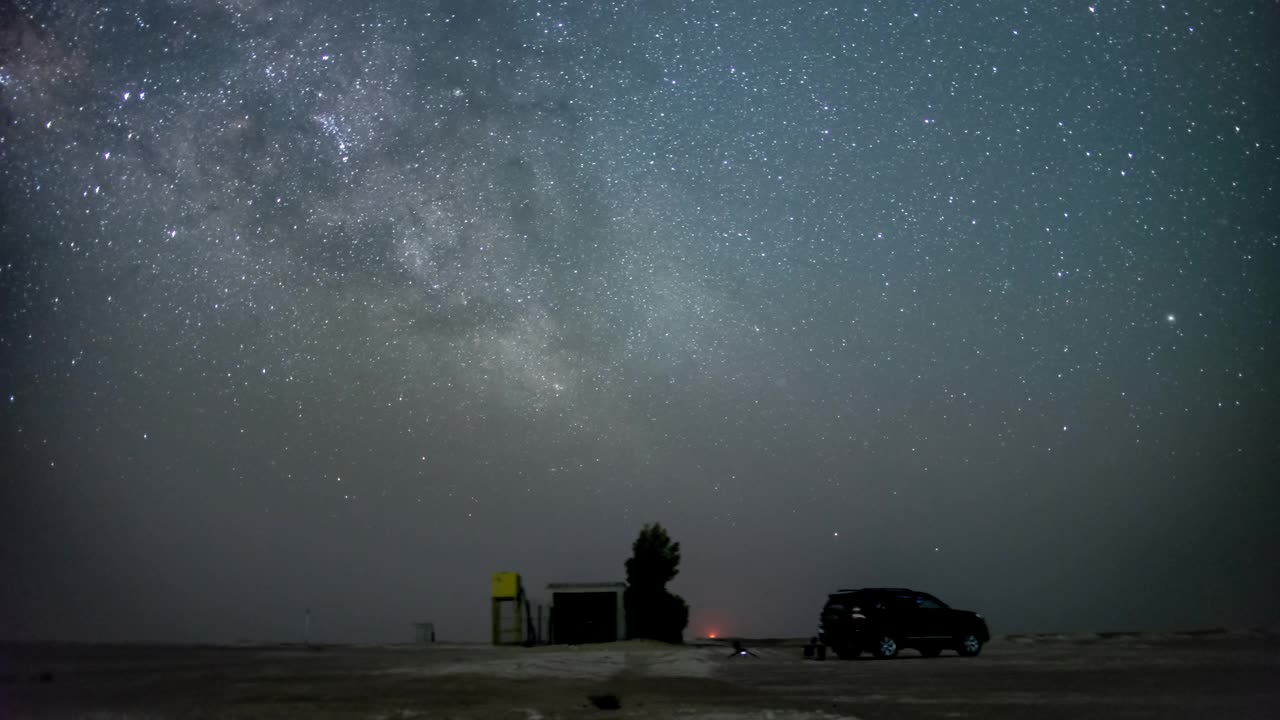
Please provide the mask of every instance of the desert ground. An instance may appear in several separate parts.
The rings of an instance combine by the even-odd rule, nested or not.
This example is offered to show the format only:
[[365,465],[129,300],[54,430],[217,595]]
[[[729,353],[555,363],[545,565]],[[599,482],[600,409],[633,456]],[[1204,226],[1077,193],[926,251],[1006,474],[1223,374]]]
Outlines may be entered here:
[[896,660],[804,660],[800,641],[746,641],[756,657],[731,657],[727,644],[711,641],[672,646],[637,641],[600,645],[525,648],[443,643],[429,646],[244,646],[236,647],[33,645],[0,647],[0,718],[359,718],[369,720],[428,718],[547,720],[554,718],[679,718],[787,720],[962,718],[1280,718],[1280,638],[1270,632],[1224,632],[1012,637],[995,639],[977,658],[961,658],[950,652],[929,660],[907,649]]

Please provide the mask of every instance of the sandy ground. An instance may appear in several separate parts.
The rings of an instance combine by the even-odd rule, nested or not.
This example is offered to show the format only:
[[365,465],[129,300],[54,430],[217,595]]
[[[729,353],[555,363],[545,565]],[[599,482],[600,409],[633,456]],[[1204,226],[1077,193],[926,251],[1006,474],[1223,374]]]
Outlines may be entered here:
[[[1280,638],[1262,633],[1217,633],[1208,635],[1019,637],[997,639],[977,658],[960,658],[951,653],[928,660],[909,650],[896,660],[803,661],[799,642],[765,641],[747,645],[760,657],[730,657],[726,646],[714,644],[674,647],[642,642],[575,647],[506,648],[443,644],[430,647],[329,647],[321,649],[274,647],[41,646],[0,647],[0,718],[358,718],[369,720],[428,718],[547,720],[554,718],[696,718],[716,720],[812,720],[909,718],[1280,718]],[[589,698],[614,695],[620,708],[599,710]]]

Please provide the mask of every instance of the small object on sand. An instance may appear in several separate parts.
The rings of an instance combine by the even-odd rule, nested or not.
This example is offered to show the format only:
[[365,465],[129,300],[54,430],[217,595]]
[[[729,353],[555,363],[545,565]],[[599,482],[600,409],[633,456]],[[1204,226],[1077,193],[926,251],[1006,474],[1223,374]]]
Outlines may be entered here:
[[742,644],[740,640],[734,640],[732,645],[734,652],[728,657],[730,658],[742,656],[759,657],[752,652],[746,649]]
[[817,637],[811,637],[808,644],[805,645],[803,651],[803,658],[808,659],[825,660],[826,656],[826,647],[819,642]]
[[606,710],[616,710],[621,708],[621,703],[619,698],[615,694],[594,695],[590,696],[588,698],[592,705],[599,709]]

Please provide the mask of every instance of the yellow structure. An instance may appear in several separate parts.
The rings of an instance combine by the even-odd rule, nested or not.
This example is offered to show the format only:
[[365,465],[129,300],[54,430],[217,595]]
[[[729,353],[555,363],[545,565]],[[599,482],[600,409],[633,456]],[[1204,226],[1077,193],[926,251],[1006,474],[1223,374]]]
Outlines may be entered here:
[[492,597],[496,599],[514,599],[519,595],[520,587],[520,577],[518,573],[510,572],[498,572],[493,575],[492,592]]
[[499,572],[494,574],[492,581],[492,642],[496,645],[524,644],[528,638],[527,617],[528,603],[522,587],[519,574],[512,572]]

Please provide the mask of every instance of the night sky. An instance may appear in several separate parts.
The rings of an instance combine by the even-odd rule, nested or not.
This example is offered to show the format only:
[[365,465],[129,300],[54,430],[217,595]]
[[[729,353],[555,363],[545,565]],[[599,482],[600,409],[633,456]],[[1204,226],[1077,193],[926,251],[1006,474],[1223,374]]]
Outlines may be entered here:
[[1277,397],[1280,237],[1280,7],[1274,2],[997,2],[709,0],[339,0],[5,1],[0,9],[0,639],[217,641],[302,639],[304,609],[313,610],[313,640],[409,641],[412,621],[434,621],[441,639],[486,639],[490,574],[520,571],[538,600],[547,581],[617,581],[642,523],[659,520],[683,546],[682,572],[672,585],[692,606],[687,634],[811,635],[826,593],[843,586],[908,585],[987,615],[994,634],[1280,623],[1280,404]]

